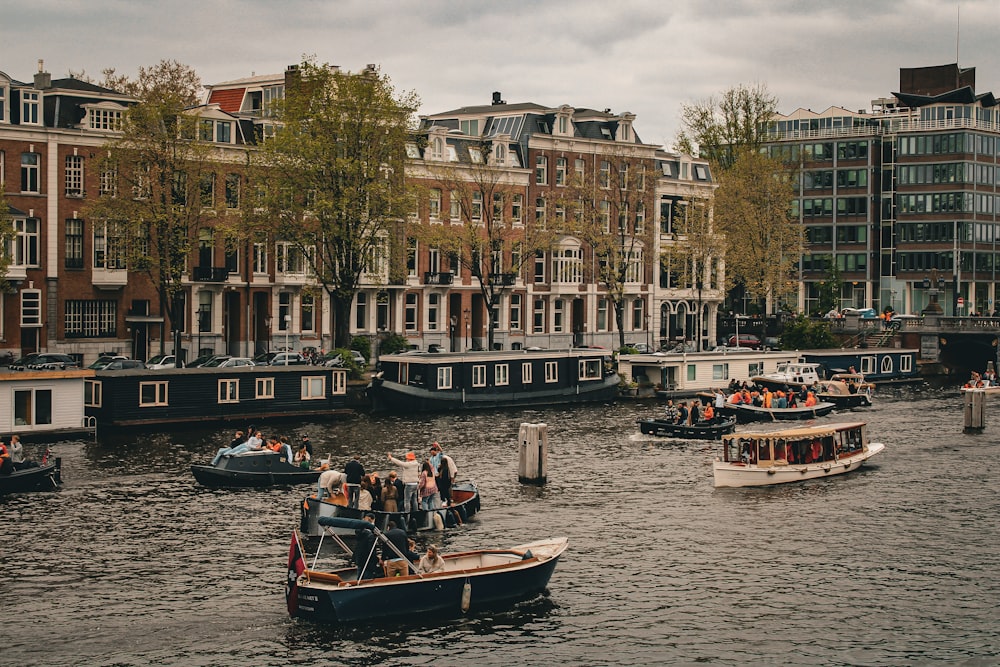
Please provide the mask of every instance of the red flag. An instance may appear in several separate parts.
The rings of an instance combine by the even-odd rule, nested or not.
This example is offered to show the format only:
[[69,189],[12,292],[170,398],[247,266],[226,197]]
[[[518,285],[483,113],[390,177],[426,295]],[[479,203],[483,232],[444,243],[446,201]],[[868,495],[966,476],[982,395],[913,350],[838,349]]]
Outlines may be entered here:
[[49,447],[47,445],[42,459],[41,465],[46,465],[49,457],[50,451]]
[[287,578],[285,591],[287,608],[290,616],[295,617],[297,609],[297,580],[304,570],[306,566],[297,536],[294,531],[293,533],[289,553]]

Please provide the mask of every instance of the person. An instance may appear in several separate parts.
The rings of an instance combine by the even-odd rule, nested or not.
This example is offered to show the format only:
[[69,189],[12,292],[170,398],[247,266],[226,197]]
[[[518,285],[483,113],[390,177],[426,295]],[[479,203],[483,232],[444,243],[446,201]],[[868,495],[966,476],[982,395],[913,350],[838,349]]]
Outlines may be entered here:
[[705,406],[702,416],[705,422],[712,422],[715,416],[715,412],[712,404],[708,402]]
[[388,545],[382,544],[382,558],[386,577],[401,576],[409,575],[410,562],[418,557],[410,548],[410,541],[405,531],[397,526],[394,521],[390,521],[385,536],[388,542],[404,556],[402,557]]
[[689,415],[688,422],[691,425],[697,424],[701,420],[700,402],[697,400],[693,400],[691,406]]
[[446,506],[450,504],[451,500],[451,490],[455,482],[457,475],[457,467],[454,461],[451,457],[444,453],[439,444],[435,443],[435,446],[440,457],[440,466],[437,476],[437,484],[440,497],[442,504]]
[[216,466],[223,456],[235,456],[248,451],[257,451],[261,449],[263,445],[262,432],[256,431],[244,442],[240,443],[235,446],[218,450],[217,454],[213,459],[211,465]]
[[294,462],[300,467],[306,469],[310,468],[311,455],[304,444],[301,444],[294,458]]
[[405,461],[394,458],[390,452],[387,456],[389,461],[396,466],[400,468],[402,481],[404,485],[403,506],[400,511],[410,513],[415,512],[419,509],[418,504],[418,491],[419,475],[421,466],[416,459],[415,453],[411,451],[405,455]]
[[302,435],[302,446],[304,446],[309,455],[310,459],[312,458],[314,454],[312,444],[310,439],[308,435]]
[[13,466],[8,448],[1,440],[0,443],[0,475],[10,475],[13,471]]
[[[352,559],[357,568],[358,580],[376,578],[380,576],[382,572],[376,547],[377,540],[373,531],[365,528],[360,528],[355,531],[356,539],[355,549]],[[364,515],[363,520],[374,525],[375,518],[373,514],[368,513]]]
[[344,473],[331,469],[327,469],[320,473],[317,484],[317,499],[321,500],[326,496],[333,497],[342,493],[342,485],[346,480],[346,476]]
[[430,544],[427,548],[425,555],[421,557],[417,567],[417,574],[427,574],[435,572],[440,572],[445,570],[445,561],[440,556],[436,545]]
[[387,513],[396,513],[398,510],[397,500],[399,499],[399,493],[396,484],[398,474],[394,471],[390,471],[387,482],[382,489],[382,499],[383,511]]
[[371,491],[371,485],[368,477],[366,475],[361,482],[357,502],[357,509],[368,511],[372,510],[373,498]]
[[804,403],[805,407],[813,407],[817,404],[817,400],[815,396],[812,392],[809,392],[806,399]]
[[677,406],[674,403],[672,399],[669,399],[665,408],[665,420],[670,423],[676,423],[679,413]]
[[291,446],[288,442],[288,437],[284,435],[277,437],[276,439],[278,446],[276,450],[284,456],[284,460],[289,463],[292,463],[294,459],[294,455]]
[[418,488],[420,500],[420,507],[424,510],[432,510],[440,508],[440,501],[434,472],[429,460],[425,460],[421,466],[421,471],[418,477]]
[[678,417],[675,423],[681,425],[686,424],[688,420],[689,412],[687,407],[686,402],[682,401],[679,405],[678,410]]
[[725,407],[726,400],[726,396],[724,392],[720,389],[718,389],[715,394],[715,405],[716,411],[724,407]]
[[9,451],[12,465],[14,470],[19,470],[25,468],[25,460],[23,452],[23,446],[18,435],[12,435],[9,447]]
[[[374,511],[383,511],[382,496],[382,483],[377,472],[374,471],[365,476],[368,483],[368,489],[372,497],[371,508]],[[359,500],[359,506],[361,501]]]
[[435,442],[432,443],[430,450],[430,456],[429,460],[433,469],[434,474],[436,477],[439,473],[442,455],[439,443]]
[[360,493],[362,480],[365,475],[365,471],[364,466],[360,463],[360,454],[355,454],[351,460],[345,466],[344,473],[346,476],[346,481],[348,493],[348,506],[352,508],[358,508],[358,501]]

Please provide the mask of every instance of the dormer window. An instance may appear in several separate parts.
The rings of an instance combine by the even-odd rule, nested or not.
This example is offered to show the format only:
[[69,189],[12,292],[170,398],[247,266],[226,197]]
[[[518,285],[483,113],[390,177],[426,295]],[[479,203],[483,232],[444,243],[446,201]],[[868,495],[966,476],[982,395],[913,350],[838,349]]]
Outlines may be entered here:
[[606,126],[601,126],[601,132],[604,139],[611,140],[612,138],[612,134],[610,128]]
[[21,124],[31,124],[36,125],[40,124],[39,110],[40,104],[39,102],[40,96],[38,92],[24,90],[21,95],[22,105]]
[[232,123],[228,121],[218,121],[207,119],[200,122],[199,138],[203,141],[222,143],[232,143]]
[[7,115],[6,111],[8,95],[8,87],[5,85],[0,85],[0,123],[7,123]]
[[558,132],[560,135],[564,135],[568,134],[568,130],[569,120],[567,116],[560,115],[558,119]]
[[470,148],[469,150],[470,158],[473,163],[479,164],[483,164],[483,156],[481,150],[477,148]]
[[469,136],[479,136],[479,120],[460,120],[460,129],[463,134]]
[[432,159],[439,160],[443,159],[444,149],[444,141],[438,137],[433,139],[432,144],[432,148],[431,155]]
[[494,159],[497,166],[502,166],[506,163],[507,147],[502,144],[496,144],[494,152]]

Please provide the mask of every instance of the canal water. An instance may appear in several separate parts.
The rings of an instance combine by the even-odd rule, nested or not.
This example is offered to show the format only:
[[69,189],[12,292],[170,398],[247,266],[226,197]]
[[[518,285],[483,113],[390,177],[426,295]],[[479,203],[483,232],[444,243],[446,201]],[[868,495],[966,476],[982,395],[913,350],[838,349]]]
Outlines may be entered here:
[[[266,432],[309,433],[318,452],[342,462],[357,451],[368,468],[383,468],[386,451],[425,450],[436,439],[456,461],[460,477],[478,482],[484,509],[473,522],[444,534],[420,534],[450,550],[513,545],[553,535],[567,535],[570,545],[549,585],[549,595],[505,610],[480,612],[450,622],[416,617],[343,629],[288,620],[283,597],[288,545],[305,489],[214,491],[195,485],[188,465],[205,461],[232,436],[229,430],[100,434],[97,442],[59,442],[66,483],[62,491],[1,498],[0,665],[424,665],[598,664],[615,665],[783,663],[809,665],[1000,664],[997,611],[1000,598],[1000,486],[998,481],[1000,397],[988,398],[988,428],[982,435],[962,435],[961,399],[956,391],[881,390],[874,409],[833,416],[836,421],[868,420],[873,440],[886,442],[886,452],[854,474],[771,488],[713,490],[710,464],[717,445],[639,436],[634,419],[654,413],[654,403],[431,417],[359,417],[347,422],[315,424],[257,424]],[[516,435],[521,421],[549,424],[549,482],[541,488],[518,484]]]

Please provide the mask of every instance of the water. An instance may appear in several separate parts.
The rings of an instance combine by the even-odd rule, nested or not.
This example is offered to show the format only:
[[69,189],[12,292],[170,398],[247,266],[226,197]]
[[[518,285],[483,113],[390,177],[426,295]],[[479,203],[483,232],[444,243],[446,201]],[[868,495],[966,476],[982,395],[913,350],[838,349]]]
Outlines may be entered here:
[[[358,450],[367,466],[383,467],[384,456],[440,441],[458,464],[460,477],[478,482],[484,509],[472,523],[442,535],[421,535],[451,550],[512,545],[558,534],[570,537],[570,545],[550,584],[550,595],[506,610],[475,614],[448,624],[418,618],[342,629],[288,620],[282,595],[288,546],[303,489],[221,491],[196,487],[187,466],[206,459],[232,435],[222,429],[120,436],[103,432],[100,443],[59,443],[66,485],[55,494],[25,494],[0,500],[0,556],[8,574],[0,582],[3,636],[0,665],[128,665],[471,664],[744,664],[749,663],[890,665],[943,663],[1000,664],[997,612],[1000,598],[1000,496],[995,471],[1000,449],[995,425],[979,436],[961,435],[961,400],[955,391],[882,391],[873,410],[837,415],[838,422],[864,418],[888,450],[860,471],[845,476],[771,488],[713,490],[711,483],[712,444],[658,440],[638,435],[634,419],[651,414],[654,406],[639,404],[420,418],[358,418],[348,422],[277,426],[278,432],[309,433],[318,452],[342,459]],[[549,480],[543,488],[518,485],[516,435],[522,420],[549,423]],[[986,412],[995,421],[1000,402],[991,396]]]

